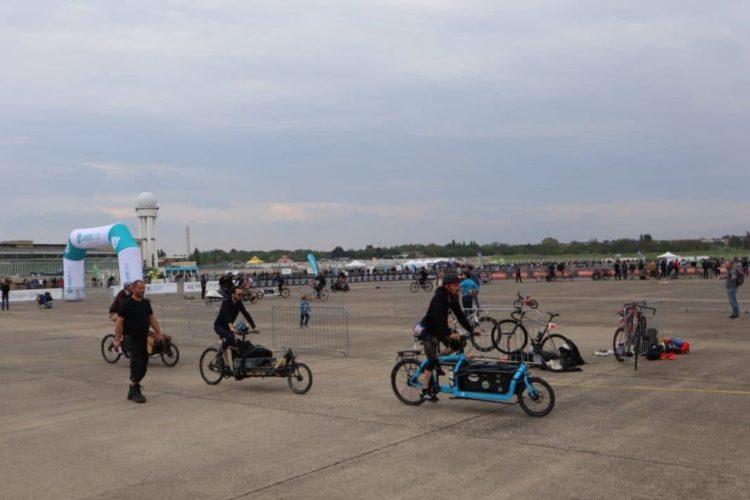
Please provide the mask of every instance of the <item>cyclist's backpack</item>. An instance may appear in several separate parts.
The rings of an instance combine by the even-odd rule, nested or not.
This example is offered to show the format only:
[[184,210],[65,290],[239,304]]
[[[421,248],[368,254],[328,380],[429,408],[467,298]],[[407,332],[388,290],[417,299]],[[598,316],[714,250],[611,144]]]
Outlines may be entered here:
[[744,283],[744,272],[736,272],[736,287],[741,287]]
[[646,358],[650,360],[659,360],[662,352],[664,352],[664,348],[658,344],[652,344],[649,348],[646,353]]
[[577,347],[571,339],[567,339],[566,343],[559,347],[560,355],[560,361],[563,371],[580,371],[579,366],[585,364],[585,362],[581,356]]

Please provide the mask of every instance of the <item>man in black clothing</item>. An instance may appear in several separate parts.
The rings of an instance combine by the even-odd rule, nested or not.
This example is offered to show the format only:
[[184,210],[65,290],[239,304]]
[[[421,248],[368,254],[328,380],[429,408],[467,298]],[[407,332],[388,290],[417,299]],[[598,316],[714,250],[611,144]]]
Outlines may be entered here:
[[150,328],[154,330],[155,341],[160,342],[164,340],[161,328],[154,314],[149,300],[144,298],[145,290],[145,283],[141,280],[137,280],[131,284],[132,293],[130,298],[119,306],[115,325],[115,335],[114,346],[117,351],[122,344],[130,354],[130,384],[128,399],[138,403],[146,403],[146,398],[142,395],[140,383],[146,373],[148,361],[147,340]]
[[256,329],[256,324],[242,303],[243,291],[241,288],[234,287],[230,289],[230,296],[223,301],[219,312],[214,323],[214,330],[225,342],[228,347],[231,346],[237,347],[237,343],[235,335],[236,330],[234,323],[240,312],[248,322],[252,329]]
[[424,286],[427,281],[428,277],[428,272],[426,268],[425,267],[421,267],[418,274],[419,280],[419,284],[420,286]]
[[109,309],[110,318],[112,321],[116,321],[116,317],[120,306],[129,300],[132,292],[130,283],[124,281],[122,290],[119,291],[112,303]]
[[9,304],[10,282],[7,278],[0,283],[1,296],[2,306],[2,310],[9,310]]
[[313,287],[316,292],[316,296],[319,300],[321,295],[321,291],[325,288],[327,280],[326,279],[326,273],[322,271],[319,275],[314,278],[313,283]]
[[443,278],[443,285],[437,288],[426,313],[421,323],[424,328],[424,337],[423,344],[428,361],[424,371],[422,395],[430,401],[435,403],[438,399],[430,389],[432,371],[438,367],[438,351],[440,342],[449,347],[451,351],[460,350],[461,345],[459,333],[453,333],[448,323],[448,318],[451,311],[457,320],[467,331],[472,332],[474,329],[464,314],[459,301],[459,285],[460,281],[457,275],[453,273],[446,273]]
[[206,290],[207,284],[207,278],[206,273],[202,274],[200,278],[201,294],[201,300],[205,299]]

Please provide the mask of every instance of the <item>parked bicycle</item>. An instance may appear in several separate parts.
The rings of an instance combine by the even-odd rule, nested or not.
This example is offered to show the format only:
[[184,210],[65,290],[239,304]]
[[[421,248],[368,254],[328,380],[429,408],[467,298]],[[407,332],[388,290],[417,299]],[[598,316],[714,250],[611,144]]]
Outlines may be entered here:
[[533,309],[538,309],[538,302],[534,299],[528,296],[524,298],[518,291],[516,300],[514,300],[513,305],[515,309],[522,309],[524,306]]
[[492,333],[492,343],[497,350],[514,358],[523,358],[524,352],[529,341],[529,337],[526,327],[522,324],[525,319],[541,327],[543,326],[531,340],[531,345],[534,362],[552,371],[563,371],[566,367],[562,364],[561,348],[571,345],[570,339],[558,333],[550,333],[558,327],[551,320],[560,315],[556,313],[546,313],[549,317],[547,321],[541,321],[528,317],[525,310],[517,310],[511,313],[511,319],[499,321]]
[[645,312],[655,313],[656,309],[647,305],[645,302],[631,302],[624,305],[622,310],[618,311],[621,326],[616,329],[613,338],[613,351],[618,362],[624,362],[629,360],[633,360],[635,369],[637,370],[639,355],[647,351],[651,342],[655,341],[656,331],[650,332],[647,328],[647,320]]
[[497,320],[488,315],[481,309],[470,309],[465,311],[467,318],[475,331],[478,330],[482,333],[479,335],[472,335],[468,337],[473,347],[479,351],[484,352],[491,352],[494,348],[492,341],[492,333],[497,326]]
[[[543,417],[552,411],[555,401],[555,395],[551,386],[541,378],[530,376],[530,372],[526,363],[504,363],[494,359],[470,359],[463,353],[458,353],[438,356],[439,367],[444,367],[448,372],[448,384],[440,382],[440,370],[434,370],[430,386],[434,395],[441,393],[449,394],[452,399],[468,399],[499,403],[510,403],[516,397],[520,407],[530,416]],[[407,405],[421,405],[425,400],[425,396],[422,392],[422,378],[427,362],[421,350],[398,351],[395,364],[390,375],[392,389],[398,400]],[[465,337],[462,338],[465,346]]]
[[[237,380],[253,377],[277,377],[286,378],[289,388],[297,394],[303,394],[309,391],[313,381],[311,369],[303,363],[297,362],[295,353],[290,349],[286,349],[279,364],[270,351],[261,346],[255,345],[252,352],[240,353],[238,348],[227,345],[226,341],[222,340],[217,347],[209,347],[205,349],[200,358],[199,365],[200,375],[208,385],[216,385],[226,378],[233,377]],[[243,338],[240,345],[245,344],[246,335],[259,332],[242,327],[237,329],[237,334]],[[261,357],[253,354],[259,351],[263,351]]]

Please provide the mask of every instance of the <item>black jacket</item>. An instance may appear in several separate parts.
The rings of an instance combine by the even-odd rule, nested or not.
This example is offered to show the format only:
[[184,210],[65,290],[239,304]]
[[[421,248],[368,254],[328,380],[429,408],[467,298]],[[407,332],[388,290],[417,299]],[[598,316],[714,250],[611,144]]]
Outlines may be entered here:
[[436,291],[430,303],[427,311],[421,322],[425,329],[427,334],[438,337],[447,336],[452,332],[448,325],[448,315],[452,311],[457,320],[467,331],[471,332],[473,328],[466,317],[459,303],[458,298],[448,294],[443,287],[439,287]]
[[255,329],[256,327],[254,320],[247,311],[242,301],[234,302],[231,297],[222,302],[221,308],[214,324],[226,327],[235,321],[240,312],[249,323],[251,328]]

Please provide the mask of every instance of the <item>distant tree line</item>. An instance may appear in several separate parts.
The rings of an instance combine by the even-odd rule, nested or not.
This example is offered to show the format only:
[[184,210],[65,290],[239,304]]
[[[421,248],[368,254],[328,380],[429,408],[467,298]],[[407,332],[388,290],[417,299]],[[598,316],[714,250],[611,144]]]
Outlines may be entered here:
[[519,244],[515,245],[498,242],[480,244],[475,241],[459,242],[455,240],[443,245],[433,243],[427,244],[405,244],[388,247],[368,245],[363,249],[345,249],[338,245],[330,251],[307,249],[286,250],[280,249],[267,251],[259,250],[242,250],[232,249],[228,251],[217,249],[202,251],[196,248],[192,258],[200,265],[218,264],[225,262],[245,262],[255,256],[266,262],[276,262],[285,255],[292,261],[305,261],[308,254],[313,253],[320,259],[356,259],[389,258],[474,257],[480,254],[485,257],[535,254],[549,256],[582,255],[634,255],[638,252],[646,253],[670,251],[676,253],[705,254],[710,255],[712,250],[734,249],[739,250],[750,250],[750,231],[743,236],[729,235],[712,242],[696,239],[664,240],[654,240],[650,234],[641,234],[638,239],[592,240],[585,242],[574,241],[567,243],[563,243],[549,236],[536,244]]

